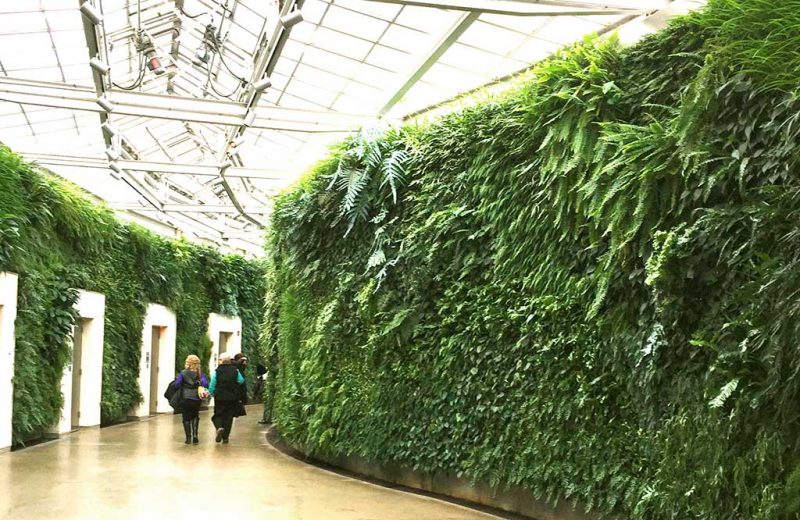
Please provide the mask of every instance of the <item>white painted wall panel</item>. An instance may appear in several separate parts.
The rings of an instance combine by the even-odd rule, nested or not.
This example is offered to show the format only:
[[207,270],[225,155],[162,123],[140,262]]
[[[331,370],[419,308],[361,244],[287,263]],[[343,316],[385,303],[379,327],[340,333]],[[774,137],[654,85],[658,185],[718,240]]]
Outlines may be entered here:
[[[148,416],[150,412],[151,363],[155,362],[159,365],[158,380],[158,396],[157,413],[165,413],[173,411],[167,400],[163,397],[163,393],[167,386],[174,378],[174,373],[176,358],[176,318],[174,313],[162,305],[151,304],[147,306],[142,335],[142,348],[140,362],[139,387],[144,400],[135,410],[134,415],[138,417]],[[157,360],[154,359],[152,345],[152,327],[164,327],[160,340]]]
[[15,322],[17,307],[17,294],[18,282],[17,275],[8,273],[0,273],[0,451],[4,451],[11,446],[12,434],[13,388],[15,349]]
[[[83,333],[82,374],[80,389],[80,419],[78,425],[82,427],[99,426],[101,418],[100,405],[101,400],[104,338],[105,295],[98,293],[80,290],[78,300],[75,305],[79,318],[90,320]],[[72,395],[72,387],[73,367],[71,362],[65,369],[61,384],[61,390],[64,397],[64,402],[60,421],[52,433],[63,434],[71,431]]]

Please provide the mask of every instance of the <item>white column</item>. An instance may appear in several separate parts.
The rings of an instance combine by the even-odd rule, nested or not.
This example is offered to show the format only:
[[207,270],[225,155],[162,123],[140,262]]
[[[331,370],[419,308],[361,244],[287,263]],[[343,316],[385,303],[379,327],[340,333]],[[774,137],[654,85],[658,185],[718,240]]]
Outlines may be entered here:
[[233,355],[241,351],[241,333],[242,327],[240,318],[221,315],[222,314],[210,313],[208,320],[208,336],[212,343],[212,348],[211,357],[209,361],[208,373],[212,373],[215,370],[220,352],[220,333],[230,333],[225,351]]
[[[142,334],[142,348],[140,360],[139,387],[143,397],[143,402],[134,410],[134,415],[138,417],[149,416],[150,409],[151,364],[156,363],[159,368],[157,385],[158,391],[158,402],[156,412],[163,413],[172,411],[167,400],[163,398],[163,393],[167,386],[174,378],[174,371],[176,359],[176,318],[174,313],[164,306],[150,303],[147,307]],[[154,359],[152,341],[152,327],[163,327],[158,352],[158,359]]]
[[17,275],[8,273],[0,273],[0,453],[11,447],[12,437],[13,384],[15,347],[15,322],[17,307],[17,294],[18,282]]

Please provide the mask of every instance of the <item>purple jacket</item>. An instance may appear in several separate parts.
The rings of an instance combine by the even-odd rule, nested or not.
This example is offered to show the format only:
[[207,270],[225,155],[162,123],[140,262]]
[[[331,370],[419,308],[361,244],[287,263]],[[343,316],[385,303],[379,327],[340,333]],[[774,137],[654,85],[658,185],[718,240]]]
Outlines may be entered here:
[[[181,391],[183,382],[184,380],[182,371],[178,375],[174,382],[174,385],[177,390]],[[205,374],[201,374],[200,385],[207,388],[209,386],[208,381]],[[199,397],[186,397],[186,399],[195,400],[199,400]]]

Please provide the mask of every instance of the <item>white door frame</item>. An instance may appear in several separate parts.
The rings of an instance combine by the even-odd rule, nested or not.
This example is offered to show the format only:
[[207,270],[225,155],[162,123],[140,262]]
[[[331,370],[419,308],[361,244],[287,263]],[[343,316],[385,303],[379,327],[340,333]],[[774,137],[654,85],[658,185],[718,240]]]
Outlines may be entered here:
[[0,453],[7,451],[10,447],[12,442],[13,396],[13,386],[15,351],[15,322],[17,310],[18,278],[16,274],[8,273],[0,273]]
[[[91,320],[83,332],[81,363],[82,375],[80,385],[80,416],[78,426],[83,427],[99,426],[101,421],[101,412],[100,407],[102,392],[105,300],[105,295],[88,291],[78,290],[79,297],[74,307],[80,320]],[[72,361],[64,369],[61,385],[61,390],[64,400],[60,420],[50,433],[59,435],[71,432],[72,382]]]
[[232,334],[227,344],[226,351],[232,355],[241,352],[241,334],[242,326],[240,317],[232,317],[214,313],[210,313],[208,319],[208,336],[212,343],[212,349],[208,369],[209,374],[215,370],[220,352],[219,337],[221,332],[227,332]]
[[[150,412],[151,363],[157,362],[159,369],[157,386],[158,394],[157,413],[165,413],[173,411],[168,402],[163,396],[163,392],[175,376],[174,372],[176,361],[176,316],[172,311],[162,305],[154,304],[149,304],[146,311],[142,333],[142,344],[138,382],[143,401],[135,410],[133,415],[137,417],[147,417]],[[152,327],[164,327],[159,343],[158,360],[152,359]]]

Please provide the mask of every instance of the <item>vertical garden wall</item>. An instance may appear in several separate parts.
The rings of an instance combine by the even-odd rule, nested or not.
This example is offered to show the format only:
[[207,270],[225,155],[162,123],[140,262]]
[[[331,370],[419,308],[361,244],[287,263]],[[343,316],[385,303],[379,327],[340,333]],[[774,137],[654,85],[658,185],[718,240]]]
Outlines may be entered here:
[[517,90],[431,123],[378,133],[366,131],[347,141],[276,205],[269,242],[269,277],[264,342],[276,374],[271,387],[273,419],[282,435],[308,451],[321,454],[351,454],[433,473],[449,473],[498,485],[519,485],[541,498],[572,501],[591,510],[632,518],[771,519],[798,514],[800,437],[800,100],[800,2],[712,0],[708,9],[678,21],[630,50],[611,41],[588,41],[540,64]]
[[243,324],[242,350],[255,362],[260,361],[257,337],[261,322],[264,293],[263,265],[235,255],[224,255],[212,248],[162,238],[140,227],[119,223],[110,210],[91,203],[78,189],[23,162],[8,149],[0,146],[0,270],[19,273],[19,290],[13,420],[14,444],[19,444],[42,433],[59,419],[62,401],[59,386],[65,364],[71,359],[71,334],[77,288],[106,294],[105,338],[101,411],[104,424],[122,419],[141,401],[138,383],[142,328],[147,303],[163,304],[177,313],[177,365],[181,365],[187,354],[197,353],[207,362],[210,355],[210,341],[205,337],[209,312],[241,316]]

